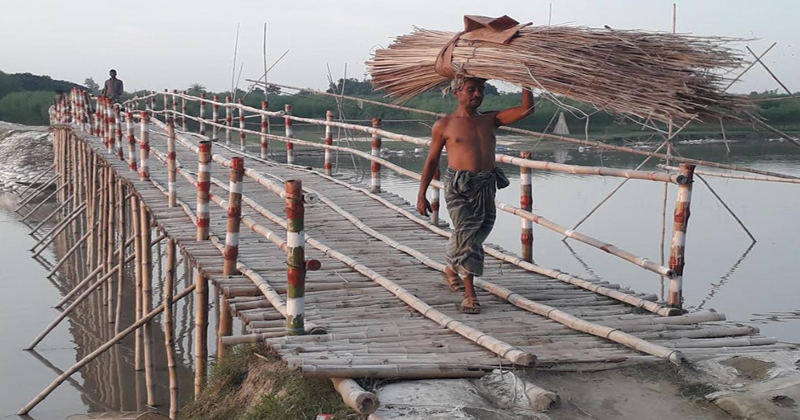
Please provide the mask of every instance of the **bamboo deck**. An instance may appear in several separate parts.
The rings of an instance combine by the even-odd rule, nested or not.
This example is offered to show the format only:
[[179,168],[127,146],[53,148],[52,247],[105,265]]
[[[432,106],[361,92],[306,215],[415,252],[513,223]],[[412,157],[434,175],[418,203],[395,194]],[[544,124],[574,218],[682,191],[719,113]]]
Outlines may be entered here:
[[[342,262],[307,244],[306,257],[320,260],[322,269],[307,272],[305,297],[306,321],[325,329],[326,335],[284,336],[285,320],[247,275],[223,276],[223,254],[213,241],[224,243],[227,211],[211,202],[210,241],[197,241],[193,221],[182,206],[169,208],[166,195],[167,168],[152,155],[167,152],[166,134],[154,125],[150,137],[151,181],[140,181],[137,173],[128,169],[128,163],[107,153],[101,138],[74,131],[146,203],[159,230],[175,241],[183,254],[229,299],[231,311],[251,334],[258,334],[293,367],[312,377],[401,377],[408,378],[480,376],[483,371],[512,364],[496,354],[429,319],[397,298],[394,293]],[[416,258],[364,232],[325,203],[305,206],[305,234],[399,285],[441,313],[535,356],[537,368],[556,370],[594,370],[657,359],[604,338],[580,332],[520,308],[479,289],[483,307],[481,315],[464,315],[456,310],[462,294],[450,292],[439,273]],[[683,353],[690,362],[710,356],[785,349],[791,346],[760,335],[756,328],[723,321],[723,315],[708,311],[667,318],[556,279],[540,275],[488,255],[484,280],[509,289],[522,297],[554,307],[583,320],[606,326]],[[304,189],[317,191],[374,230],[443,264],[446,239],[360,191],[333,181],[312,170],[264,161],[245,155],[245,167],[276,179],[301,179]],[[263,279],[285,299],[286,289],[286,253],[265,238],[243,227],[240,234],[239,262]],[[261,214],[247,202],[247,198],[282,218],[286,202],[245,176],[242,208],[243,214],[283,236],[286,229]],[[197,189],[184,176],[176,177],[177,200],[195,211]],[[211,194],[226,198],[229,169],[212,162]],[[197,170],[197,155],[177,142],[177,161],[190,174]],[[388,191],[376,195],[413,213],[412,206]],[[656,299],[612,284],[597,284],[651,301]],[[240,154],[214,142],[212,152],[230,158]],[[179,131],[179,135],[197,144],[201,137]]]

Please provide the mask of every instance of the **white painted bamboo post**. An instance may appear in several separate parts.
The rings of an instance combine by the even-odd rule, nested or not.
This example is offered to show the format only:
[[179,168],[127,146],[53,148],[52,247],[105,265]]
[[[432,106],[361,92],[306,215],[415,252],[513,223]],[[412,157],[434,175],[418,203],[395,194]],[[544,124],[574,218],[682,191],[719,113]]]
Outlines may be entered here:
[[216,124],[218,122],[219,114],[218,116],[219,104],[218,106],[219,97],[216,93],[212,98],[214,103],[212,105],[212,141],[218,141],[218,128]]
[[[330,176],[332,175],[332,163],[331,159],[332,155],[330,148],[326,148],[324,154],[324,174]],[[333,144],[332,137],[332,128],[329,124],[325,126],[325,145],[330,146]],[[326,113],[326,122],[331,123],[333,119],[333,114],[329,109]]]
[[304,301],[306,266],[304,247],[305,240],[304,229],[304,208],[302,184],[300,180],[290,180],[285,182],[286,190],[286,203],[285,207],[287,227],[287,263],[288,267],[287,274],[286,317],[286,335],[301,335],[305,333],[304,320],[304,312],[305,306]]
[[246,147],[245,143],[246,137],[244,130],[245,130],[245,120],[243,107],[243,101],[240,97],[238,100],[238,111],[239,127],[240,131],[239,135],[240,143],[240,151],[244,152],[246,151]]
[[170,123],[169,106],[168,108],[169,100],[168,96],[169,90],[165,88],[164,90],[163,97],[164,124]]
[[[208,322],[209,304],[208,279],[198,270],[196,276],[195,291],[196,301],[195,306],[196,310],[195,321],[195,378],[194,382],[195,398],[199,396],[206,383],[208,350]],[[196,241],[209,240],[209,206],[210,168],[212,144],[209,140],[204,140],[199,143],[197,181],[197,220]]]
[[[440,199],[441,191],[437,186],[432,186],[431,212],[430,217],[430,223],[435,226],[439,226],[440,203]],[[440,169],[437,167],[434,173],[433,179],[440,182],[441,174]]]
[[[532,178],[531,169],[523,166],[520,166],[520,203],[521,209],[530,212],[532,211]],[[532,221],[525,218],[521,218],[521,255],[523,260],[529,262],[533,262],[533,225]],[[521,159],[530,159],[531,153],[523,150],[520,154]]]
[[201,92],[200,96],[199,115],[199,132],[201,136],[205,136],[205,122],[204,118],[205,112],[205,100],[206,94]]
[[134,136],[133,125],[134,124],[133,117],[133,112],[129,110],[126,113],[126,126],[128,146],[128,156],[129,170],[138,172],[137,156],[136,151],[136,141]]
[[[292,121],[290,117],[292,114],[292,108],[291,104],[285,104],[284,112],[285,114],[284,120],[285,126],[285,137],[289,138],[293,138]],[[292,141],[287,141],[286,148],[287,164],[294,164],[293,145]]]
[[685,164],[680,164],[680,173],[688,178],[688,182],[678,186],[677,199],[674,216],[673,235],[670,250],[669,267],[674,271],[675,275],[670,279],[669,286],[669,292],[667,304],[671,307],[681,309],[683,300],[682,296],[683,274],[685,263],[685,246],[688,222],[690,215],[690,207],[692,192],[693,177],[695,165]]
[[[182,115],[181,117],[182,125],[182,129],[183,131],[187,131],[187,120],[186,116],[187,112],[187,108],[186,101],[185,97],[182,97],[181,100]],[[185,95],[186,93],[184,90],[183,94]]]
[[146,111],[141,111],[140,138],[140,151],[139,172],[140,180],[145,181],[149,180],[150,176],[149,165],[149,153],[150,147],[149,142],[150,120],[149,122],[150,114]]
[[[381,167],[378,162],[372,161],[371,164],[371,192],[378,193],[381,191],[381,181],[380,177]],[[376,132],[372,132],[371,155],[375,157],[380,157],[381,142],[381,136]],[[381,119],[376,117],[372,118],[372,127],[378,129],[381,127]]]
[[231,132],[232,122],[231,108],[230,107],[231,98],[228,94],[225,99],[225,108],[226,116],[225,120],[226,130],[226,145],[229,146],[231,145],[232,136]]
[[169,207],[175,207],[177,203],[175,183],[176,181],[176,163],[175,140],[175,135],[174,124],[171,123],[167,125],[167,134],[168,138],[167,147],[168,154],[167,158],[168,170],[168,197]]
[[[244,171],[244,160],[240,157],[232,157],[230,163],[230,175],[227,228],[225,241],[223,275],[230,276],[239,274],[237,267],[241,213],[242,191]],[[217,354],[218,358],[224,356],[226,350],[222,338],[232,335],[232,315],[228,299],[223,295],[220,310],[220,315],[218,331]]]
[[107,129],[108,153],[112,155],[116,154],[116,129],[114,117],[114,106],[113,102],[110,98],[106,98],[106,109]]
[[173,89],[172,94],[172,121],[174,127],[178,124],[178,97],[177,95],[178,93],[176,89]]
[[155,93],[157,92],[153,91],[153,93],[150,99],[150,101],[151,109],[150,107],[151,114],[156,115],[154,114],[157,108],[157,102]]
[[[267,159],[268,153],[268,140],[266,134],[270,133],[269,132],[269,121],[268,117],[265,113],[261,113],[261,134],[262,132],[261,141],[261,150],[260,157],[263,159]],[[262,101],[262,111],[268,111],[268,101]]]
[[122,129],[121,106],[117,105],[112,105],[114,109],[114,115],[115,135],[116,139],[115,143],[116,155],[120,160],[124,160],[122,142],[123,140]]

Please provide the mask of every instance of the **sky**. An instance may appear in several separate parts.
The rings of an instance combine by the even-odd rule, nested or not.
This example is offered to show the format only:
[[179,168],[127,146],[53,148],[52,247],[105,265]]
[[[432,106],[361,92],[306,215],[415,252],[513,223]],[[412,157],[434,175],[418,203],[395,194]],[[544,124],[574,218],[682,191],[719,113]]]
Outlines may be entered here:
[[[90,76],[102,85],[110,68],[115,68],[127,91],[140,90],[184,89],[197,82],[214,91],[228,90],[243,64],[239,87],[247,88],[246,79],[258,79],[263,73],[263,24],[268,26],[267,55],[270,65],[288,50],[286,56],[270,71],[269,80],[289,85],[321,89],[327,88],[328,68],[334,80],[345,75],[362,79],[366,71],[364,63],[375,49],[388,46],[394,37],[411,32],[414,27],[453,31],[462,29],[462,15],[507,16],[540,25],[552,24],[657,31],[671,31],[673,2],[677,4],[677,32],[699,35],[756,39],[735,45],[746,54],[745,45],[760,54],[774,42],[778,43],[763,61],[791,91],[800,91],[800,24],[800,0],[743,1],[739,0],[563,0],[559,1],[517,0],[407,0],[379,1],[346,0],[334,1],[300,0],[284,1],[262,0],[195,1],[179,0],[116,2],[93,0],[0,0],[0,70],[9,73],[28,72],[81,83]],[[739,93],[781,88],[764,69],[757,65],[731,91]],[[232,70],[237,24],[240,29],[236,71]]]

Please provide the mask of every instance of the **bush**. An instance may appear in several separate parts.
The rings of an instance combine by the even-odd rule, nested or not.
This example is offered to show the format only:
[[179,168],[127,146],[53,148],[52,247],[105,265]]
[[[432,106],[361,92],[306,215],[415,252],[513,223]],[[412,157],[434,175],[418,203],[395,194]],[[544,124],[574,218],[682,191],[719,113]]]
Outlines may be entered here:
[[22,92],[14,92],[7,95],[0,99],[0,120],[17,123],[31,125],[49,125],[49,108],[53,103],[55,92],[39,91],[24,91]]

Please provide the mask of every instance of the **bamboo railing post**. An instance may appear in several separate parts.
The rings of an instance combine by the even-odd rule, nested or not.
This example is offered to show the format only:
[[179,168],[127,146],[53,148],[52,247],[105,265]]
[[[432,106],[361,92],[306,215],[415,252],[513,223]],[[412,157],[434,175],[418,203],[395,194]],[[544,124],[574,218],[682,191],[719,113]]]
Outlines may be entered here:
[[[266,135],[269,134],[269,120],[267,114],[262,112],[261,117],[261,134],[262,132],[261,141],[261,146],[260,155],[261,159],[267,159],[268,153],[268,140]],[[268,111],[268,101],[262,101],[262,111]]]
[[[285,137],[289,138],[293,138],[292,122],[291,118],[292,112],[292,104],[285,104],[284,112],[285,114],[284,120],[285,130]],[[287,164],[294,164],[293,144],[290,140],[286,144],[286,148]]]
[[682,296],[683,274],[685,263],[685,246],[688,222],[690,215],[690,207],[692,191],[693,176],[695,165],[685,164],[680,164],[680,172],[690,180],[685,184],[679,185],[675,210],[672,241],[670,249],[669,267],[675,272],[675,276],[671,278],[669,284],[668,305],[671,307],[681,309],[683,300]]
[[[437,186],[432,186],[432,193],[431,208],[430,221],[432,225],[439,226],[440,205],[440,201],[441,189]],[[441,175],[440,169],[437,167],[434,173],[433,179],[436,181],[440,181]]]
[[178,93],[176,89],[173,89],[172,94],[172,117],[171,121],[173,125],[174,126],[178,124],[178,100],[177,93]]
[[216,94],[211,98],[213,99],[212,110],[212,141],[218,141],[218,129],[217,124],[219,116],[218,113],[219,107],[218,102],[220,97]]
[[140,181],[146,181],[150,179],[149,160],[149,155],[150,147],[149,142],[150,120],[150,114],[146,111],[142,111],[141,115],[140,134],[140,147],[139,172]]
[[150,109],[151,113],[154,115],[157,108],[157,102],[155,94],[155,91],[153,91],[153,96],[151,96],[150,101],[151,108]]
[[239,135],[240,143],[240,151],[245,152],[246,150],[246,143],[245,145],[246,136],[244,131],[245,129],[245,122],[244,111],[242,107],[243,101],[240,97],[238,100],[238,111],[239,127],[240,131]]
[[[244,160],[240,157],[232,157],[230,164],[230,176],[227,229],[225,242],[223,275],[228,276],[239,274],[237,269],[242,193],[244,170]],[[217,354],[218,358],[224,356],[225,350],[222,338],[232,334],[232,316],[228,299],[223,296],[220,311],[220,318],[218,332]]]
[[176,181],[176,163],[175,140],[175,134],[174,125],[171,123],[167,125],[167,135],[168,139],[167,143],[168,157],[168,194],[169,207],[175,207],[177,202],[175,183]]
[[136,151],[136,140],[134,136],[133,127],[134,122],[133,115],[133,111],[126,111],[126,130],[128,145],[128,154],[129,170],[138,172],[137,156]]
[[170,122],[170,116],[168,104],[169,102],[168,93],[169,95],[169,90],[165,88],[162,96],[163,98],[164,123],[167,124]]
[[[532,212],[532,178],[531,169],[523,166],[520,169],[520,206],[524,211]],[[521,217],[521,255],[523,260],[529,262],[533,262],[533,222],[527,219]],[[523,150],[520,154],[521,159],[530,159],[531,153]]]
[[[207,369],[208,347],[208,321],[209,305],[208,280],[201,272],[197,270],[195,288],[196,301],[195,332],[196,337],[195,344],[195,378],[194,382],[195,398],[199,395],[205,386]],[[209,164],[211,160],[211,141],[204,140],[199,143],[197,182],[197,229],[196,240],[200,241],[209,240],[209,197],[210,179]]]
[[[142,313],[146,314],[153,310],[152,299],[152,247],[150,246],[151,240],[151,219],[150,212],[143,200],[140,203],[139,216],[140,214],[140,228],[142,239],[142,265],[141,269],[142,277]],[[145,323],[143,328],[144,348],[144,357],[145,377],[147,392],[147,406],[156,406],[155,395],[154,368],[153,339],[153,325],[152,320]]]
[[[331,158],[332,154],[330,148],[326,148],[324,152],[324,174],[330,176],[332,175],[332,165]],[[325,127],[325,145],[329,146],[333,146],[332,135],[332,128],[328,123]],[[326,122],[329,123],[333,120],[333,114],[329,109],[326,113]]]
[[122,142],[122,128],[121,107],[118,105],[113,105],[114,115],[115,137],[115,151],[117,156],[120,160],[124,159],[123,153]]
[[205,112],[205,100],[206,96],[205,92],[200,94],[199,117],[199,133],[201,136],[205,136],[205,122],[204,118]]
[[[126,231],[125,212],[126,201],[124,184],[121,177],[118,177],[116,186],[118,199],[117,212],[116,218],[118,235],[118,261],[122,264],[126,261],[127,239]],[[117,296],[115,320],[115,334],[119,333],[121,329],[121,323],[123,299],[123,295],[125,274],[124,265],[121,265],[117,272]]]
[[108,154],[112,155],[116,155],[116,127],[114,123],[114,106],[113,102],[110,98],[106,98],[106,112],[107,128]]
[[[186,119],[187,108],[186,101],[185,97],[181,97],[181,110],[182,108],[181,123],[182,129],[183,131],[187,131],[187,117]],[[186,93],[184,90],[183,94],[185,95]]]
[[[106,179],[107,202],[106,209],[106,220],[105,233],[106,237],[105,262],[108,271],[113,266],[114,250],[114,217],[116,209],[116,203],[118,199],[114,185],[114,181],[113,172],[110,166],[106,166],[106,170],[107,174]],[[108,323],[113,323],[115,319],[114,314],[113,281],[107,281],[104,286],[106,301]]]
[[286,300],[286,335],[301,335],[305,334],[304,317],[305,304],[304,300],[306,267],[304,248],[305,239],[304,226],[304,208],[302,184],[300,180],[290,180],[285,182],[286,188],[286,201],[287,241],[287,278],[288,282]]
[[178,383],[174,332],[173,300],[176,266],[176,259],[175,257],[176,247],[174,239],[168,237],[166,251],[166,270],[164,284],[164,330],[165,346],[169,378],[170,404],[169,411],[171,420],[176,420],[178,411]]
[[232,136],[231,132],[232,122],[231,107],[230,109],[231,96],[227,95],[225,98],[225,111],[226,115],[225,119],[226,131],[226,145],[229,146],[231,145]]
[[[378,193],[381,191],[381,181],[380,176],[381,166],[378,162],[372,161],[371,164],[371,192]],[[375,157],[380,157],[381,142],[382,143],[380,135],[376,131],[372,133],[371,151],[371,155]],[[380,129],[381,123],[381,119],[376,117],[372,118],[372,127],[376,129]]]

